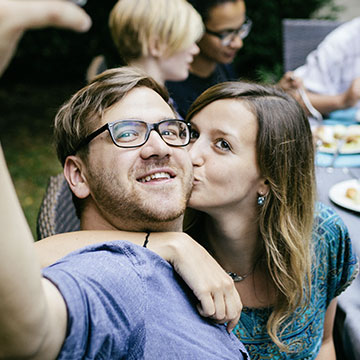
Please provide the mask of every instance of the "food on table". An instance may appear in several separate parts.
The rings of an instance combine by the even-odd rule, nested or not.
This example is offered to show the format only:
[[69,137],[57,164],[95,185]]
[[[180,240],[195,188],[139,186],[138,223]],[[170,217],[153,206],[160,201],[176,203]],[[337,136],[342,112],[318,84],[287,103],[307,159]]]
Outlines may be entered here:
[[331,152],[335,151],[339,140],[344,139],[345,141],[341,148],[341,152],[345,153],[356,152],[360,152],[360,125],[352,125],[348,126],[342,125],[323,125],[316,128],[314,132],[314,136],[320,141],[320,148],[319,150]]
[[360,190],[357,189],[353,187],[349,187],[351,188],[347,188],[345,195],[347,198],[351,199],[354,203],[359,204],[360,204]]

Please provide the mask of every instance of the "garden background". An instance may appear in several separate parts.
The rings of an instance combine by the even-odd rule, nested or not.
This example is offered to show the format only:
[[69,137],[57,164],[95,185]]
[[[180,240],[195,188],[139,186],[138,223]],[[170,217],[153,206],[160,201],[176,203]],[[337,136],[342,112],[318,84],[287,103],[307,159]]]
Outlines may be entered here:
[[[37,30],[27,32],[21,41],[15,58],[0,81],[0,138],[17,193],[34,236],[36,239],[36,218],[49,176],[61,172],[61,167],[57,160],[52,143],[52,122],[58,108],[73,93],[84,85],[86,70],[93,57],[99,54],[104,54],[112,66],[120,65],[107,29],[107,17],[116,0],[105,0],[99,1],[89,0],[85,8],[93,20],[93,26],[87,34],[78,34],[68,31],[55,29]],[[346,20],[360,15],[360,2],[356,0],[247,0],[247,14],[253,21],[253,28],[237,58],[235,64],[243,78],[274,83],[282,76],[282,52],[281,19],[286,18],[314,18]]]

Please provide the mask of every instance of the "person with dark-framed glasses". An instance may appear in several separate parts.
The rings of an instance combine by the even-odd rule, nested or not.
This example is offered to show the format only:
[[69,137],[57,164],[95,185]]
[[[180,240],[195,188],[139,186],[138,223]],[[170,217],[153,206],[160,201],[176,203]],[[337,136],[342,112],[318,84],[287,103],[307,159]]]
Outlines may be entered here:
[[167,119],[159,122],[150,124],[141,120],[119,120],[107,123],[87,136],[84,140],[81,141],[74,153],[75,154],[77,150],[86,145],[96,137],[105,131],[109,131],[112,140],[115,145],[121,148],[133,148],[143,146],[148,140],[152,130],[156,131],[167,145],[175,147],[182,147],[188,145],[190,141],[190,123],[186,123],[184,120],[176,119]]
[[239,28],[235,29],[227,29],[219,32],[213,31],[207,28],[205,28],[206,33],[217,37],[221,40],[221,44],[224,46],[228,46],[230,45],[232,41],[234,41],[236,37],[240,37],[241,40],[245,39],[248,35],[250,31],[252,26],[252,21],[248,18],[247,17],[245,21]]
[[190,72],[189,76],[186,80],[178,82],[167,81],[166,85],[177,106],[178,111],[181,116],[185,117],[188,109],[195,99],[204,91],[208,88],[220,82],[235,80],[239,77],[232,65],[234,59],[238,52],[243,46],[244,39],[249,35],[252,26],[252,22],[246,15],[246,9],[244,0],[188,0],[201,15],[205,28],[205,32],[198,44],[200,50],[199,54],[195,55],[193,61],[190,66]]

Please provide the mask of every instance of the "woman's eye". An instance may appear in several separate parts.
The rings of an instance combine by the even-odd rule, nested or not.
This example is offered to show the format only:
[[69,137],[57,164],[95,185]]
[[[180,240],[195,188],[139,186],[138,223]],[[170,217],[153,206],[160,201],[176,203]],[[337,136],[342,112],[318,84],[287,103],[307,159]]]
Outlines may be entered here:
[[193,141],[197,140],[199,138],[199,134],[196,130],[192,129],[190,135],[190,140]]
[[216,147],[222,150],[231,150],[231,146],[230,145],[227,141],[223,139],[219,139],[215,144]]

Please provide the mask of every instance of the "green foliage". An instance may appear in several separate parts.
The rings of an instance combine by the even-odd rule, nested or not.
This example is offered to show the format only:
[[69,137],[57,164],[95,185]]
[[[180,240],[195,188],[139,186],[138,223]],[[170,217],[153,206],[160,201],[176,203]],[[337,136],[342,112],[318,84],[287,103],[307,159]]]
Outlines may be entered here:
[[[304,19],[316,16],[318,18],[335,19],[338,12],[341,11],[341,7],[335,5],[333,0],[270,0],[264,1],[246,0],[247,14],[253,21],[253,27],[249,36],[245,39],[243,49],[241,49],[236,60],[236,66],[243,78],[254,79],[260,81],[275,82],[281,77],[283,71],[281,66],[282,60],[282,29],[281,24],[283,18],[293,18]],[[319,9],[323,9],[321,17],[318,13]]]
[[33,84],[16,84],[7,84],[5,88],[0,88],[0,106],[2,110],[0,116],[0,141],[4,151],[8,167],[16,189],[17,194],[33,234],[36,238],[36,221],[38,212],[47,184],[50,175],[56,175],[62,171],[60,163],[57,159],[52,141],[52,126],[55,113],[64,101],[75,91],[80,87],[80,83],[52,86],[48,86]]

